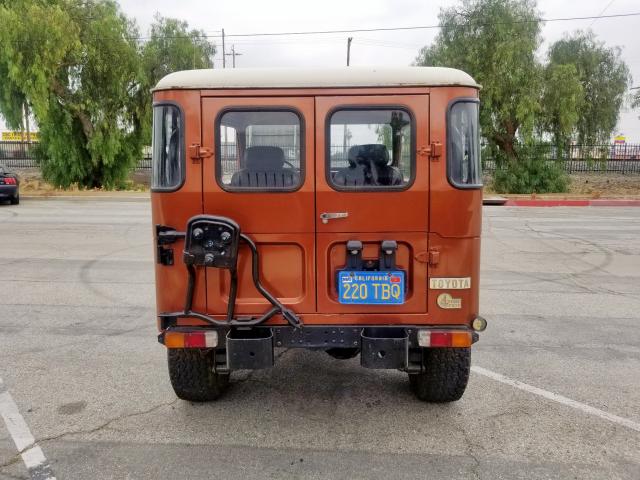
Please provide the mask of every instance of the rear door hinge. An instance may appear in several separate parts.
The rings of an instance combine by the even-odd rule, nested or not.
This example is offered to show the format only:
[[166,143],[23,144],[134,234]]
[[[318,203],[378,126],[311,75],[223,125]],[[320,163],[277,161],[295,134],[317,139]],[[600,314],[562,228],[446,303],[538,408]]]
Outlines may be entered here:
[[439,264],[440,258],[440,251],[436,249],[430,249],[429,252],[429,265],[433,267],[437,266]]
[[213,149],[206,147],[202,147],[199,143],[194,143],[189,146],[189,156],[194,162],[198,162],[205,158],[211,157],[213,154]]
[[442,156],[443,147],[441,142],[433,142],[429,145],[420,147],[417,151],[418,155],[422,156],[426,156],[434,160],[440,159],[438,158]]

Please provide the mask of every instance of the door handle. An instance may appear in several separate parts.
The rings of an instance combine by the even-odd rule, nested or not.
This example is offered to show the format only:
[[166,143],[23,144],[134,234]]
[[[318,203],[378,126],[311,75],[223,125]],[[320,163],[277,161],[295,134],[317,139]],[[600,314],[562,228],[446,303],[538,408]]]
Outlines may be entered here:
[[324,212],[320,214],[320,220],[321,218],[323,224],[327,224],[330,219],[348,218],[348,212]]

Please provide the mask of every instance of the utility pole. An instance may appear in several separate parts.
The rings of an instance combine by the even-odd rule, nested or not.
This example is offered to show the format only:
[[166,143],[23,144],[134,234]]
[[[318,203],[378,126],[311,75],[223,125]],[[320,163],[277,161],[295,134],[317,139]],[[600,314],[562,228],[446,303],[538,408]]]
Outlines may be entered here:
[[[343,127],[343,154],[344,158],[348,158],[348,153],[347,149],[348,143],[348,128],[346,122]],[[351,44],[354,37],[348,37],[347,44],[347,54],[346,65],[350,67],[350,54]]]
[[222,54],[223,68],[226,68],[226,61],[225,42],[225,36],[224,27],[222,30]]
[[236,66],[236,62],[235,60],[236,56],[239,56],[243,54],[235,51],[235,46],[236,45],[232,44],[231,51],[231,53],[225,55],[233,57],[232,58],[232,67],[235,68]]

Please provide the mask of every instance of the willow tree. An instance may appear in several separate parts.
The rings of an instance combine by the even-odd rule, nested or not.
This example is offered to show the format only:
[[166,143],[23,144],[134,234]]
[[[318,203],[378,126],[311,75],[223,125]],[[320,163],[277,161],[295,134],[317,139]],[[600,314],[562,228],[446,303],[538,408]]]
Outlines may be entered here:
[[588,143],[607,141],[615,127],[629,79],[628,69],[622,60],[619,48],[609,48],[597,41],[592,33],[578,32],[554,43],[550,48],[547,62],[540,61],[537,55],[541,40],[540,30],[541,20],[535,0],[462,0],[459,5],[441,10],[440,16],[441,30],[432,45],[422,48],[415,64],[454,67],[467,71],[482,85],[480,117],[482,135],[494,157],[503,165],[494,176],[494,185],[498,190],[522,193],[529,191],[560,191],[568,185],[561,165],[548,163],[535,143],[552,141],[557,156],[573,141]]
[[139,87],[140,66],[138,59],[135,26],[122,13],[115,2],[71,0],[51,1],[28,1],[16,0],[0,6],[0,36],[4,45],[0,52],[0,63],[8,73],[6,88],[19,92],[28,100],[40,130],[40,159],[43,176],[55,185],[67,187],[74,183],[86,187],[118,187],[138,157],[141,146],[133,94]]
[[40,129],[39,159],[44,178],[60,187],[70,186],[117,188],[124,183],[132,167],[140,158],[143,144],[150,144],[149,122],[150,88],[161,75],[175,69],[209,66],[213,47],[201,44],[203,33],[188,32],[186,24],[174,20],[157,18],[152,31],[152,39],[146,46],[139,44],[140,36],[134,22],[124,15],[114,0],[0,0],[0,88],[0,111],[11,126],[17,126],[22,107],[27,101]]
[[541,42],[539,16],[534,0],[463,0],[459,5],[442,9],[439,15],[440,31],[432,45],[423,48],[416,59],[416,65],[454,67],[470,73],[483,86],[480,113],[482,135],[500,150],[510,162],[517,159],[517,138],[529,138],[533,135],[536,117],[541,109],[541,96],[543,71],[536,57],[536,52]]
[[186,22],[177,19],[164,17],[156,15],[150,29],[149,37],[141,48],[142,86],[143,132],[144,138],[150,138],[151,110],[149,91],[161,78],[170,73],[181,70],[211,68],[213,67],[213,58],[216,52],[216,46],[209,41],[204,31],[190,28]]
[[621,57],[621,49],[617,47],[608,47],[602,42],[597,40],[593,32],[578,31],[554,43],[549,50],[549,61],[551,66],[570,68],[576,73],[572,76],[579,81],[582,93],[582,99],[577,106],[577,116],[573,137],[580,144],[588,144],[609,143],[619,118],[619,113],[631,82],[630,70]]

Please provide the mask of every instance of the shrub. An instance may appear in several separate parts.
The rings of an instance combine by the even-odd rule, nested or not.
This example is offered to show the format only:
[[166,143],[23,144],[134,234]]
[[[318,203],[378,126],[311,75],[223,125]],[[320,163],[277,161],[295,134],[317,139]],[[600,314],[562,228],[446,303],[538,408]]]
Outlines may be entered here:
[[493,177],[492,188],[499,193],[514,193],[518,194],[535,193],[562,193],[567,191],[570,180],[563,167],[561,161],[549,160],[534,155],[530,156],[523,152],[519,152],[519,159],[511,162],[499,162]]

